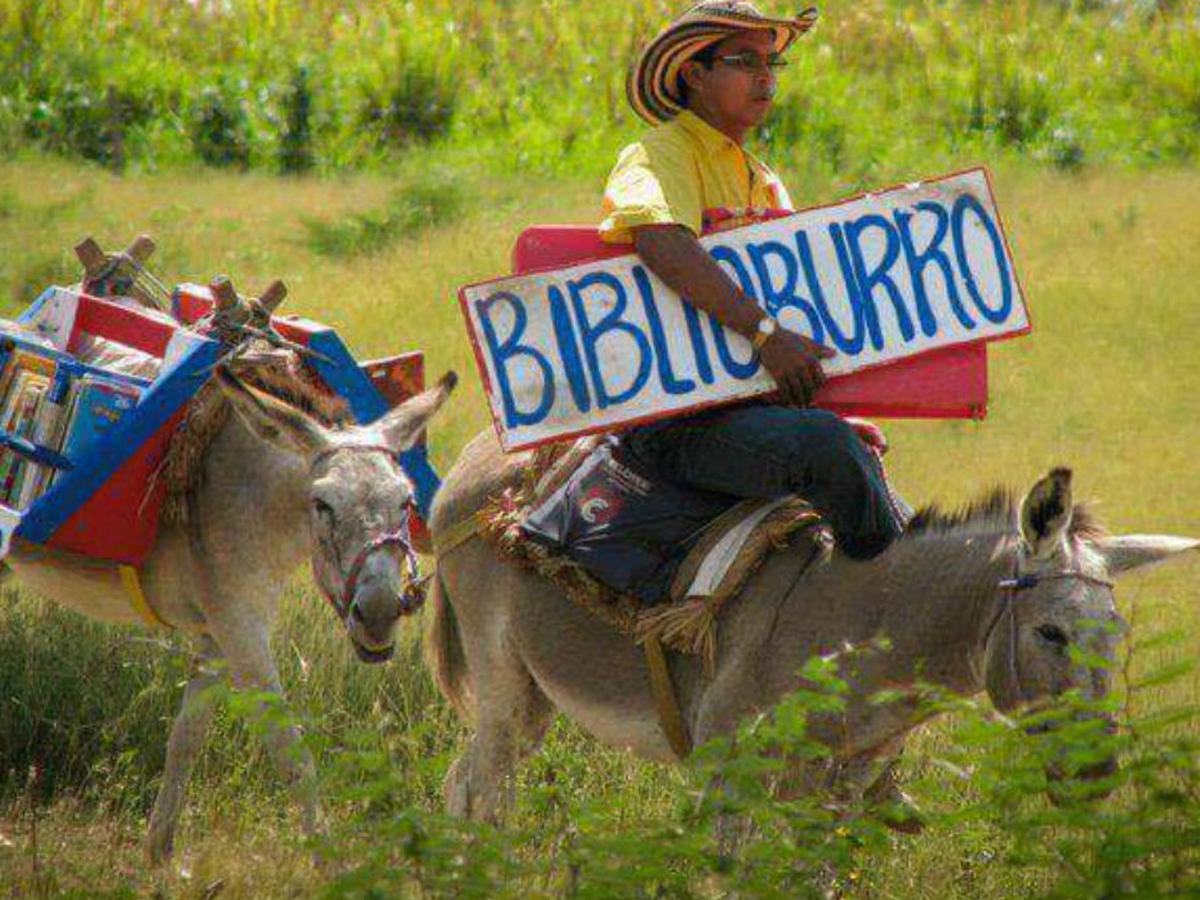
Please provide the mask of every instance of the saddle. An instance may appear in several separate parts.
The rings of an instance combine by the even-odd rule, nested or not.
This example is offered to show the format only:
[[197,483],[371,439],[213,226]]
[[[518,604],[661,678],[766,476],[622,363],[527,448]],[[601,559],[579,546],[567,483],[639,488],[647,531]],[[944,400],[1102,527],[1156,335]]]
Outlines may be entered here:
[[537,450],[521,482],[494,499],[476,516],[480,534],[504,555],[550,579],[576,603],[642,645],[661,644],[683,653],[699,655],[710,671],[715,663],[717,621],[722,605],[736,594],[773,551],[795,543],[809,554],[805,565],[829,552],[833,542],[817,511],[801,497],[738,501],[727,496],[694,490],[636,468],[612,438],[599,436]]

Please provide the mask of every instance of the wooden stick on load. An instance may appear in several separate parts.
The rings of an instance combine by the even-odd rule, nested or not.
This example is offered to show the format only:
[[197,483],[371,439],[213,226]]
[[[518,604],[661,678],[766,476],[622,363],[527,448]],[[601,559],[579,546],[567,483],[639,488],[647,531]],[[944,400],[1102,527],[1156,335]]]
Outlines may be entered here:
[[[145,269],[144,265],[157,247],[148,235],[140,235],[121,253],[110,254],[105,252],[90,235],[74,247],[75,252],[84,269],[83,289],[100,297],[123,296],[131,297],[143,306],[161,311],[169,293],[163,285]],[[156,292],[162,295],[161,299],[155,296]]]
[[218,275],[211,281],[209,286],[214,297],[216,312],[221,313],[231,313],[239,305],[239,297],[229,277],[224,275]]
[[128,247],[125,251],[125,254],[143,265],[152,256],[156,249],[156,244],[150,236],[143,234],[137,237]]
[[255,325],[262,328],[268,328],[270,324],[270,319],[286,297],[287,293],[286,285],[280,280],[272,281],[258,298],[250,301],[250,305],[252,313],[251,318]]
[[108,261],[108,258],[93,237],[89,236],[76,245],[74,249],[77,257],[84,268],[86,277],[91,278],[99,277]]

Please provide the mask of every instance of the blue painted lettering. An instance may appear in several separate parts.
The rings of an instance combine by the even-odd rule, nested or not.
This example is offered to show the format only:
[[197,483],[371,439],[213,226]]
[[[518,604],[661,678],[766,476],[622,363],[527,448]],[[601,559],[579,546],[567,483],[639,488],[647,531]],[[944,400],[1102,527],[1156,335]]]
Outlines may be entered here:
[[660,313],[655,301],[652,284],[643,266],[635,265],[632,270],[632,276],[639,291],[649,326],[659,378],[663,390],[670,394],[676,395],[689,393],[696,388],[696,383],[690,379],[677,379],[672,369],[669,344],[666,338]]
[[685,318],[689,337],[698,374],[702,382],[707,385],[713,384],[715,379],[700,318],[700,313],[685,297],[683,301]]
[[747,361],[743,362],[736,359],[730,350],[727,332],[714,316],[709,313],[708,317],[718,356],[725,371],[733,378],[739,380],[746,380],[753,377],[759,371],[761,364],[757,354],[751,349],[751,356]]
[[[746,249],[758,278],[765,309],[773,315],[778,316],[781,310],[787,308],[803,314],[808,320],[808,336],[818,343],[824,343],[824,330],[818,312],[808,300],[797,295],[798,267],[796,257],[788,247],[776,241],[767,241],[760,244],[748,244]],[[784,280],[781,286],[772,281],[769,261],[772,257],[779,260],[784,269]]]
[[797,232],[797,245],[815,301],[835,346],[842,352],[849,355],[857,355],[863,349],[869,325],[867,318],[868,313],[874,314],[873,306],[868,308],[862,301],[858,285],[848,253],[842,227],[835,222],[827,226],[837,257],[848,304],[852,312],[854,325],[853,336],[846,335],[834,319],[819,285],[807,236],[804,232]]
[[[481,323],[488,349],[488,356],[493,362],[501,394],[507,428],[539,424],[553,406],[555,395],[553,370],[545,357],[532,347],[519,343],[527,326],[528,316],[521,298],[509,292],[498,292],[484,300],[475,302],[476,313]],[[517,408],[508,368],[510,360],[523,357],[531,360],[541,372],[541,397],[535,409],[528,413]],[[502,302],[507,303],[513,313],[513,324],[510,332],[503,342],[498,337],[491,316],[493,307]]]
[[[900,333],[905,342],[911,341],[915,335],[915,330],[903,296],[889,273],[899,254],[899,242],[891,223],[881,215],[869,214],[845,224],[846,237],[856,278],[858,280],[872,342],[876,350],[883,350],[884,341],[875,304],[874,292],[876,287],[882,286],[890,299]],[[877,229],[882,232],[885,240],[883,256],[869,272],[864,259],[861,241],[862,236],[869,229]]]
[[[632,397],[645,385],[651,370],[651,348],[648,339],[636,326],[621,319],[629,302],[621,281],[607,272],[593,272],[567,284],[571,298],[598,408],[603,409],[625,402]],[[601,363],[598,348],[600,340],[615,333],[626,335],[636,346],[638,354],[635,375],[629,387],[612,395],[604,379],[604,367]],[[594,287],[607,289],[612,292],[613,301],[610,309],[595,324],[589,320],[583,292]],[[618,359],[624,361],[629,359],[629,352],[610,352],[607,357],[609,370],[628,371],[628,365],[614,366],[613,362]]]
[[[720,361],[726,372],[732,377],[738,380],[745,380],[751,378],[759,371],[760,363],[756,354],[752,354],[748,361],[742,362],[734,358],[729,347],[728,338],[722,325],[711,314],[707,316]],[[754,283],[740,256],[728,246],[719,245],[710,249],[710,254],[719,264],[723,264],[737,281],[746,295],[757,300]]]
[[[1006,321],[1013,308],[1013,290],[1003,241],[996,225],[978,199],[969,194],[963,194],[955,203],[951,216],[956,257],[969,294],[981,314],[992,323],[1002,323]],[[987,305],[982,296],[968,258],[964,233],[965,217],[968,211],[973,212],[987,232],[992,244],[1002,295],[999,307],[994,309]]]
[[552,285],[548,291],[552,322],[569,389],[575,405],[580,412],[588,412],[591,408],[591,399],[584,370],[575,337],[573,324],[562,292],[558,286]]
[[932,310],[925,282],[924,270],[933,263],[940,269],[946,288],[946,294],[952,311],[959,322],[966,330],[975,328],[975,322],[963,308],[950,259],[941,246],[949,230],[949,215],[941,205],[930,201],[917,203],[914,209],[934,215],[935,223],[934,233],[923,251],[917,253],[912,233],[912,213],[896,211],[894,215],[910,274],[918,315],[923,333],[927,336],[933,336],[938,328],[936,318]]

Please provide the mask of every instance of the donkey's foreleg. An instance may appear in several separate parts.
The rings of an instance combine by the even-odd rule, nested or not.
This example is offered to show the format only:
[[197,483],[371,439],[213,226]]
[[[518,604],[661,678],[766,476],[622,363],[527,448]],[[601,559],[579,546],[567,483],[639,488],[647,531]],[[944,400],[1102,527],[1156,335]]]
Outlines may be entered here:
[[444,792],[447,810],[451,815],[496,824],[512,804],[514,791],[513,774],[518,764],[538,747],[552,719],[553,708],[524,668],[497,676],[489,686],[490,690],[479,693],[478,726],[466,752],[454,763],[447,775]]
[[787,785],[794,790],[782,792],[785,798],[796,793],[793,788],[800,784],[800,794],[818,790],[827,797],[829,803],[842,808],[845,815],[854,816],[866,813],[878,817],[889,829],[908,834],[920,833],[924,826],[924,818],[918,806],[900,787],[899,771],[905,737],[899,736],[870,749],[845,758],[830,760],[801,767],[798,778]]
[[193,662],[193,671],[185,689],[180,710],[171,729],[162,781],[150,820],[147,849],[152,864],[158,865],[172,853],[175,830],[183,803],[193,764],[202,747],[212,716],[212,700],[209,689],[222,675],[216,664],[219,654],[212,640],[203,636]]
[[261,732],[265,743],[281,775],[301,810],[303,832],[310,836],[317,831],[318,803],[315,767],[311,753],[303,741],[300,728],[289,720],[283,707],[283,693],[277,669],[270,653],[269,638],[265,624],[257,622],[228,622],[225,617],[208,616],[210,629],[229,665],[229,673],[235,689],[274,694],[279,701],[262,703],[259,708]]

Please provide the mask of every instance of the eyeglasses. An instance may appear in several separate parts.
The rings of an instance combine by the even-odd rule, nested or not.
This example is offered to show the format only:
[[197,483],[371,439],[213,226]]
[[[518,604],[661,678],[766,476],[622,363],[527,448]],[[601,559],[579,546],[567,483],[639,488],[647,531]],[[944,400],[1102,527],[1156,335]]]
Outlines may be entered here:
[[739,54],[718,56],[714,59],[740,71],[754,72],[767,71],[776,72],[787,67],[789,63],[779,54],[774,53],[764,57],[752,51],[747,51]]

